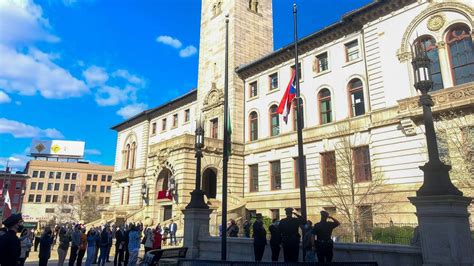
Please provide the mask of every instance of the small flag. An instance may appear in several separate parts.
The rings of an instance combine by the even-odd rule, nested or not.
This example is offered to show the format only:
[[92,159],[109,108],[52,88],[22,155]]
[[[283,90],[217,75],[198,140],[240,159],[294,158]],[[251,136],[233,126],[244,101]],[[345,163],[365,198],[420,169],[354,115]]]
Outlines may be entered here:
[[295,71],[293,71],[293,72],[286,90],[280,103],[277,110],[279,114],[283,114],[284,113],[283,119],[287,125],[288,119],[288,117],[291,109],[291,105],[296,95],[295,75]]
[[11,205],[11,201],[10,199],[8,190],[7,189],[5,197],[4,204],[8,205],[8,206],[10,210],[12,209]]

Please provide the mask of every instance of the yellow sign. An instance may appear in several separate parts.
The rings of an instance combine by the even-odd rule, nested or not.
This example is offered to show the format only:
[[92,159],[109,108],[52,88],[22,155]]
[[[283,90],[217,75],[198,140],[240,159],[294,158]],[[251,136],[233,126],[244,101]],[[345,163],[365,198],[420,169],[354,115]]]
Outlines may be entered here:
[[59,153],[61,149],[59,145],[56,144],[51,147],[51,151],[54,153]]

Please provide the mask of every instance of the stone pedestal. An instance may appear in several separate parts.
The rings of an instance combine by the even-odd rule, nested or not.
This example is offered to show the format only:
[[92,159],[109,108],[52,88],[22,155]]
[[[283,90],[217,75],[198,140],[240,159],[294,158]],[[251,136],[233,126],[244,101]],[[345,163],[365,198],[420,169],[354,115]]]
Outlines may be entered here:
[[187,258],[194,259],[199,258],[199,237],[209,237],[209,227],[210,215],[212,210],[208,209],[198,208],[191,208],[183,210],[184,218],[184,247],[188,247]]
[[416,214],[418,218],[423,260],[423,265],[473,265],[473,249],[470,230],[468,207],[472,199],[467,197],[442,195],[440,196],[418,196],[409,198],[412,204],[416,206]]

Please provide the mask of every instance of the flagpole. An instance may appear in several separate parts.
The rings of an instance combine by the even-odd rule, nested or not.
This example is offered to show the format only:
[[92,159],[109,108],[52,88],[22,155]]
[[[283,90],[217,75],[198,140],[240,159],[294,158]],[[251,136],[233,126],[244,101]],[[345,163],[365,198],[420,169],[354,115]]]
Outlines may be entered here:
[[[294,39],[295,61],[295,68],[296,90],[297,116],[297,124],[298,156],[298,160],[300,196],[301,215],[304,220],[307,221],[306,196],[306,188],[304,163],[303,144],[303,137],[302,133],[303,123],[303,114],[301,104],[299,75],[298,50],[297,22],[297,7],[296,2],[293,6],[294,24]],[[303,262],[305,259],[305,250],[303,247]]]
[[222,228],[221,251],[221,260],[225,261],[227,256],[227,234],[226,236],[227,228],[227,179],[228,157],[229,153],[228,148],[229,139],[228,124],[231,121],[228,121],[229,114],[228,105],[228,29],[229,19],[227,14],[225,21],[226,25],[225,50],[225,60],[224,93],[224,127],[223,150],[223,168],[222,191],[222,219],[221,224]]

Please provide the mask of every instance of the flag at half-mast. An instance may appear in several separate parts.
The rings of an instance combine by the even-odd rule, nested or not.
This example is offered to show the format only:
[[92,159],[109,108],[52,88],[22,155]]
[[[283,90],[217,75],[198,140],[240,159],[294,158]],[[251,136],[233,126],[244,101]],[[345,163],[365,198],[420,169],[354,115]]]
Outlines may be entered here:
[[5,206],[6,205],[8,205],[9,209],[12,210],[11,202],[8,190],[7,189],[4,201]]
[[280,114],[284,114],[283,119],[287,125],[288,119],[288,117],[290,113],[292,102],[296,95],[295,73],[294,69],[293,71],[290,80],[282,99],[278,107],[278,108],[277,112]]

